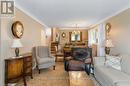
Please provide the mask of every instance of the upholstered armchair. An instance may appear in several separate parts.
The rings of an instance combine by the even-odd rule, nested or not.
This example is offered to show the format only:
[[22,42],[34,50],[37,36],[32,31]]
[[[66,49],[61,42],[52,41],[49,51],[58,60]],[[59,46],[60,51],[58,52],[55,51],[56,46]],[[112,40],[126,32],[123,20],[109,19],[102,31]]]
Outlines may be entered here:
[[72,55],[73,59],[71,60],[65,61],[65,70],[68,71],[86,71],[89,75],[90,71],[92,62],[92,49],[90,48],[82,48],[78,47],[76,48],[72,48]]
[[33,55],[34,60],[35,58],[36,64],[37,69],[38,68],[40,74],[40,69],[48,68],[52,66],[53,66],[54,71],[55,69],[55,57],[51,55],[50,50],[48,46],[35,46],[37,47],[33,47],[32,51]]

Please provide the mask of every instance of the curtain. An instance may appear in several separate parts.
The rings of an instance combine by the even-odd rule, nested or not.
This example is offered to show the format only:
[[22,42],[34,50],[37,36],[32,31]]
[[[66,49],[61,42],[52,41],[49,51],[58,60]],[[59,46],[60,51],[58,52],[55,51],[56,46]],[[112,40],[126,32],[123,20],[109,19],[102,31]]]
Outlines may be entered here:
[[106,37],[105,38],[106,34],[105,36],[105,31],[104,24],[99,24],[101,25],[98,25],[95,27],[89,30],[88,31],[88,46],[91,46],[93,44],[97,44],[97,55],[100,56],[105,56],[104,42]]
[[95,44],[97,43],[97,27],[89,30],[88,31],[88,46],[92,46],[90,45]]
[[100,56],[105,56],[105,50],[104,43],[106,38],[106,34],[105,36],[106,32],[104,26],[104,24],[100,24],[99,26],[98,24],[98,41],[97,46],[98,44],[97,49],[97,55]]

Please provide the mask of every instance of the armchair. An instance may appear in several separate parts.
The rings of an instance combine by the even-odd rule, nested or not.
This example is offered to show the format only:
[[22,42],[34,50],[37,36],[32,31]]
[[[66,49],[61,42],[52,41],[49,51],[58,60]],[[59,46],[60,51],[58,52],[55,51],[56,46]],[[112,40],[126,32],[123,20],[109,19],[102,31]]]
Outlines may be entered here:
[[65,61],[65,70],[68,71],[84,71],[85,70],[89,75],[90,71],[92,62],[92,49],[90,48],[82,48],[78,47],[76,48],[72,48],[72,55],[73,59],[68,61]]
[[55,57],[50,54],[50,52],[49,47],[45,46],[35,46],[37,47],[33,47],[32,51],[33,55],[33,59],[34,58],[36,62],[36,66],[38,69],[40,74],[40,70],[44,68],[48,68],[52,66],[53,66],[54,71],[55,69]]

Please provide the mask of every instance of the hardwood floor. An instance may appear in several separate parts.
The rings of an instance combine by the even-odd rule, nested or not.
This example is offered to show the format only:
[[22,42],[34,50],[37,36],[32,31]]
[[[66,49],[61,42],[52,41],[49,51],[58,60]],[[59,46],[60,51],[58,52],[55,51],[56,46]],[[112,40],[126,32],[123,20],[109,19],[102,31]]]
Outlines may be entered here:
[[85,71],[70,71],[69,74],[70,86],[94,86],[94,85],[91,79],[86,73]]

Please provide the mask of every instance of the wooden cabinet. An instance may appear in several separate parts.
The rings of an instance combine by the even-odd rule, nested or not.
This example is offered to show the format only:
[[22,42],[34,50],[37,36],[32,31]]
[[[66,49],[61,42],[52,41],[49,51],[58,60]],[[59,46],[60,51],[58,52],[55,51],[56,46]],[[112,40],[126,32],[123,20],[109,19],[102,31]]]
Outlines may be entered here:
[[7,86],[9,82],[10,83],[15,83],[19,81],[21,79],[23,79],[24,83],[24,86],[26,86],[26,76],[31,76],[31,78],[33,78],[32,75],[32,55],[30,54],[25,54],[20,57],[13,58],[5,59],[5,85]]
[[32,73],[32,55],[26,55],[23,57],[24,61],[24,65],[23,63],[24,69],[24,75],[27,76],[31,76],[31,78],[33,78]]

